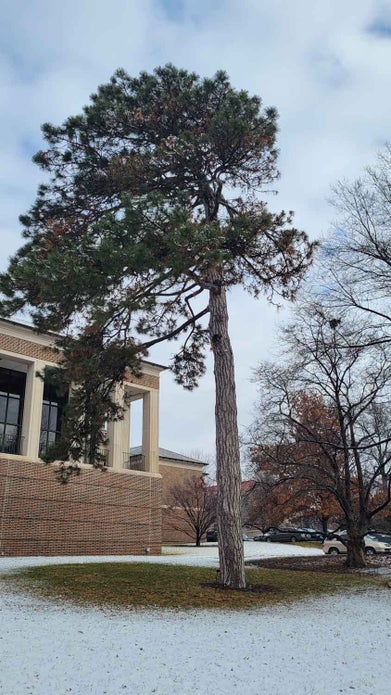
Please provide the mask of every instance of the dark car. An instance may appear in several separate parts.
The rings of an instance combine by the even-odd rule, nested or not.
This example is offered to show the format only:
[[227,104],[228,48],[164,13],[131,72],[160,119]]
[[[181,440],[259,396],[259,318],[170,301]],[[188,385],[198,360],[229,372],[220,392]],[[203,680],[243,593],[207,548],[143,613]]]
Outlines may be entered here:
[[325,538],[325,534],[321,532],[311,528],[303,528],[299,530],[310,536],[309,537],[308,540],[323,542]]
[[[217,542],[218,539],[217,530],[213,529],[206,531],[206,541],[209,542]],[[247,535],[243,533],[242,536],[242,540],[245,541],[249,541],[250,539]]]
[[259,535],[254,537],[254,541],[275,542],[294,542],[299,541],[310,540],[309,535],[302,530],[297,528],[291,527],[282,527],[278,528],[271,528],[264,534]]
[[213,529],[211,529],[206,532],[206,541],[209,542],[217,542],[217,530]]

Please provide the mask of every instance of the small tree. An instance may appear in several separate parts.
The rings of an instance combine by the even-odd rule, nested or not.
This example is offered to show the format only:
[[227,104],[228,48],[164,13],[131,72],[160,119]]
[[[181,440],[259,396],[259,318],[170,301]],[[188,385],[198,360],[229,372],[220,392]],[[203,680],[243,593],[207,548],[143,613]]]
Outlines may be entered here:
[[[11,261],[8,273],[0,281],[6,299],[0,308],[7,314],[29,305],[36,328],[66,332],[67,338],[58,341],[64,352],[64,377],[78,385],[76,400],[71,398],[64,451],[82,451],[87,431],[98,452],[99,432],[105,418],[118,416],[107,395],[127,367],[137,371],[139,361],[156,342],[184,338],[171,364],[178,381],[192,389],[205,370],[204,357],[208,345],[213,353],[216,395],[216,466],[220,566],[222,585],[241,588],[245,585],[240,516],[240,464],[233,354],[228,329],[227,291],[239,285],[257,297],[260,292],[292,299],[311,259],[312,247],[305,234],[292,227],[292,213],[272,214],[256,196],[277,179],[276,148],[277,115],[274,108],[263,109],[259,98],[234,89],[223,71],[208,80],[169,65],[133,79],[121,70],[93,96],[81,115],[69,118],[60,128],[47,124],[42,128],[48,147],[36,155],[35,160],[51,177],[49,183],[40,187],[35,205],[21,218],[27,242]],[[208,327],[201,319],[209,315]]]
[[182,532],[194,540],[196,546],[200,546],[202,538],[210,527],[216,520],[216,492],[215,488],[208,487],[203,476],[199,477],[191,476],[172,486],[169,492],[168,502],[169,508],[168,520],[171,526],[177,530]]
[[386,413],[389,408],[389,389],[391,377],[390,359],[386,346],[376,344],[369,347],[360,339],[366,330],[327,316],[324,309],[314,304],[303,308],[298,313],[296,323],[285,330],[284,341],[289,350],[289,355],[284,364],[262,365],[257,371],[257,380],[261,388],[262,398],[260,406],[261,415],[253,428],[253,448],[258,458],[267,461],[268,469],[273,468],[277,476],[284,484],[288,481],[312,491],[332,496],[341,508],[347,527],[347,564],[351,567],[365,566],[363,538],[374,516],[389,506],[391,498],[391,453],[389,449],[391,430],[388,417],[380,418],[378,413]]

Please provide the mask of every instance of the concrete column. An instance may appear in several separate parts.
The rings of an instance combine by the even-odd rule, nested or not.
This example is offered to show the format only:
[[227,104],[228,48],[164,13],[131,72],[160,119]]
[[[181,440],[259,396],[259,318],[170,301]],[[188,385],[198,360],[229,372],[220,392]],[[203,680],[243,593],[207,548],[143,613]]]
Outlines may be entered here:
[[22,454],[28,457],[35,459],[39,457],[39,449],[42,411],[42,407],[44,384],[43,380],[35,375],[37,371],[42,372],[46,363],[37,360],[30,364],[27,371],[22,426]]
[[[125,406],[124,418],[121,420],[108,422],[107,428],[109,441],[108,446],[109,451],[108,458],[108,465],[115,470],[123,469],[124,465],[124,454],[129,452],[130,444],[130,408]],[[119,385],[115,390],[115,399],[122,407],[124,404],[124,394],[123,387]]]
[[143,395],[143,419],[142,442],[142,451],[144,458],[145,466],[145,470],[152,473],[159,473],[159,454],[158,450],[159,434],[159,390],[152,389]]
[[[124,418],[122,421],[122,452],[128,454],[129,454],[130,450],[130,442],[131,420],[131,404],[125,406]],[[124,458],[123,461],[124,464]]]

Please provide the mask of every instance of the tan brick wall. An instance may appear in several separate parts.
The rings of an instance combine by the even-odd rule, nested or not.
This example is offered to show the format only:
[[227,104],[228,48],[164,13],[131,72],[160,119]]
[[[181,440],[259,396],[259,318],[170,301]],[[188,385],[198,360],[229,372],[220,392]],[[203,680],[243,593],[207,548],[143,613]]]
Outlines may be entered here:
[[[175,528],[175,525],[178,525],[178,519],[173,519],[169,509],[163,506],[168,504],[170,500],[170,491],[171,487],[189,477],[200,477],[202,473],[201,466],[199,471],[191,469],[185,466],[171,466],[167,464],[159,465],[159,471],[162,476],[163,489],[162,496],[163,503],[162,526],[162,542],[172,544],[191,543],[194,539],[182,531]],[[184,525],[181,522],[180,526]]]
[[54,350],[44,345],[20,338],[0,333],[0,350],[4,350],[43,361],[47,361],[56,363],[59,359],[59,354]]
[[159,376],[150,375],[146,374],[142,374],[139,378],[135,376],[128,371],[127,370],[125,377],[125,381],[129,383],[143,386],[149,388],[159,389]]
[[184,480],[185,478],[192,477],[200,478],[203,471],[201,467],[199,471],[185,466],[164,464],[160,463],[159,468],[159,472],[162,477],[162,496],[163,504],[167,504],[169,497],[170,489],[176,484]]
[[54,476],[53,467],[39,463],[0,457],[0,553],[4,555],[42,555],[143,554],[149,546],[151,554],[159,554],[161,549],[161,479],[157,477],[130,475],[108,471],[104,473],[93,469],[83,469],[80,476],[72,476],[67,484],[61,485]]
[[[58,363],[62,356],[54,349],[46,346],[41,343],[37,343],[32,341],[6,334],[0,332],[0,351],[3,350],[35,359],[49,362]],[[142,374],[139,378],[127,371],[125,378],[127,382],[149,388],[159,389],[159,376],[155,375]]]
[[[173,516],[169,509],[163,507],[162,514],[162,544],[177,545],[195,543],[195,537],[191,530],[190,525],[189,528],[185,522],[185,513],[182,512],[183,520],[180,524],[177,515]],[[190,535],[184,532],[183,528],[188,528]]]

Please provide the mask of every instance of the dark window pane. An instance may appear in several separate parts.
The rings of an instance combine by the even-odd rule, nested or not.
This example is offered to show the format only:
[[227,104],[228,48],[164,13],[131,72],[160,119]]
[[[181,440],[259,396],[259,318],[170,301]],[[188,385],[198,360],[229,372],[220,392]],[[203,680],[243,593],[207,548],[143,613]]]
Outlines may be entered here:
[[55,431],[57,430],[58,412],[57,404],[52,403],[50,408],[49,427],[50,430]]
[[16,398],[10,397],[8,403],[7,422],[14,425],[18,424],[19,419],[19,415],[20,401],[19,397]]
[[26,377],[25,373],[12,370],[8,369],[0,368],[0,391],[2,392],[9,393],[15,395],[23,396],[25,389],[25,383]]
[[0,422],[4,422],[5,420],[6,409],[7,399],[4,395],[0,395]]
[[17,427],[12,425],[7,425],[5,429],[4,442],[4,450],[10,453],[17,453],[17,446],[18,434]]
[[40,453],[42,454],[46,451],[48,447],[58,439],[61,429],[62,411],[68,399],[60,396],[55,386],[45,381],[44,390],[44,396],[42,410]]
[[10,426],[7,428],[2,428],[1,443],[3,450],[12,453],[17,453],[18,446],[17,446],[21,421],[25,383],[26,377],[24,373],[12,370],[0,368],[0,422]]
[[18,429],[16,425],[6,425],[5,430],[5,436],[8,438],[16,437],[17,435]]
[[60,394],[59,390],[56,386],[52,384],[45,380],[44,387],[44,392],[43,396],[44,400],[58,403],[65,402],[67,399]]
[[54,443],[56,440],[56,432],[48,432],[48,443],[49,445]]
[[43,430],[47,430],[49,425],[49,404],[48,404],[44,402],[42,406],[42,418],[41,429]]

